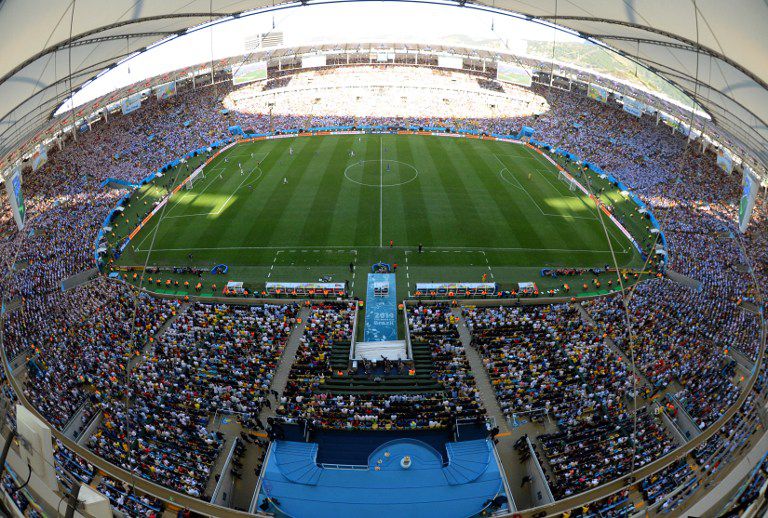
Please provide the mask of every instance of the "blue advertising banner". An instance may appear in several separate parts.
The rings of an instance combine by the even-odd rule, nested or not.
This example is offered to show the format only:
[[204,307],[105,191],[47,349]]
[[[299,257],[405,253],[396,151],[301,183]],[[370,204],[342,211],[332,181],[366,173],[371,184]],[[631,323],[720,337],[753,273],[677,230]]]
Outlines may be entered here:
[[397,340],[397,306],[395,274],[388,274],[368,273],[367,296],[364,330],[364,342],[392,341]]

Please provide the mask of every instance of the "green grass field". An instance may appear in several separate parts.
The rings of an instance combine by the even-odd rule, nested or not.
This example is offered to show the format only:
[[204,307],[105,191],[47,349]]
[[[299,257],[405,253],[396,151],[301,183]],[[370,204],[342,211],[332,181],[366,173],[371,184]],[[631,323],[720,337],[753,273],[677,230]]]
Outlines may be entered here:
[[[544,267],[601,267],[612,263],[611,246],[620,267],[643,268],[640,254],[606,217],[602,223],[593,202],[579,191],[572,191],[555,168],[542,157],[522,145],[487,140],[411,135],[353,135],[286,138],[238,144],[212,161],[190,191],[182,188],[132,241],[116,264],[120,266],[154,265],[211,267],[222,262],[230,267],[226,279],[209,277],[205,282],[242,281],[257,290],[267,281],[349,281],[355,295],[365,296],[365,273],[378,260],[398,264],[398,294],[403,297],[415,290],[415,282],[479,282],[483,276],[506,287],[520,281],[535,281],[543,288],[562,285],[563,280],[541,279],[538,271]],[[135,226],[136,214],[146,210],[165,190],[150,184],[135,194],[122,222],[115,223],[115,242]],[[646,227],[628,216],[638,208],[608,183],[591,174],[592,187],[604,187],[603,199],[611,198],[618,216],[625,214],[629,230],[641,240]],[[182,181],[189,172],[179,167],[158,181],[169,186]],[[354,276],[349,272],[349,263],[356,264]],[[425,252],[416,252],[420,242]]]

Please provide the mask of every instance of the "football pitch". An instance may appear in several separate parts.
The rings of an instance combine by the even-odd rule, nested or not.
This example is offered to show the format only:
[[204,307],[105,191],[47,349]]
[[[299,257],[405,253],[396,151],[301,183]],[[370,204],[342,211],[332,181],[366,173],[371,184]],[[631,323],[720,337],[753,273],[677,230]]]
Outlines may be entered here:
[[[526,280],[549,286],[563,284],[539,277],[542,267],[601,268],[615,261],[620,267],[642,270],[643,259],[628,239],[581,191],[572,189],[553,165],[536,152],[520,144],[488,140],[416,135],[369,134],[288,138],[239,143],[211,161],[189,189],[183,188],[171,197],[165,207],[135,236],[117,262],[117,266],[197,266],[209,271],[217,263],[230,267],[224,279],[218,275],[219,287],[227,280],[243,281],[254,290],[261,290],[265,282],[348,282],[353,295],[365,296],[365,274],[378,261],[397,265],[398,296],[413,294],[417,282],[497,282],[505,288]],[[639,217],[631,218],[638,208],[611,184],[592,173],[586,182],[614,207],[614,212],[641,243],[648,231]],[[160,197],[164,190],[150,183],[136,192],[116,235],[126,235],[140,209]],[[180,166],[162,178],[167,186],[176,185],[190,173]]]

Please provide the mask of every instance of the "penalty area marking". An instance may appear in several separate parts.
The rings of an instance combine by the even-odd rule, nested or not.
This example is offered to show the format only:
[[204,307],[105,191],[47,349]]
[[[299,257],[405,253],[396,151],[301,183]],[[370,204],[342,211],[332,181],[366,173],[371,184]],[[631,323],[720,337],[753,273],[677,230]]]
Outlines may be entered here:
[[[456,246],[450,247],[428,246],[429,250],[424,252],[433,252],[439,250],[477,252],[483,251],[514,252],[528,252],[532,251],[547,252],[600,253],[610,253],[610,250],[560,248],[513,247],[485,247],[481,248],[473,247],[462,247]],[[319,248],[315,246],[296,246],[292,249],[286,248],[285,244],[280,246],[244,246],[222,247],[192,247],[170,248],[156,248],[151,251],[156,252],[191,251],[240,250],[281,250],[285,252],[295,252],[308,251]],[[379,249],[379,246],[326,246],[321,250],[342,250]],[[393,249],[405,250],[406,253],[416,253],[417,246],[394,246]],[[630,250],[631,246],[618,250],[618,253],[626,253]],[[150,250],[137,248],[136,252],[146,252]]]
[[[354,287],[357,268],[358,252],[356,248],[347,247],[331,248],[306,248],[302,247],[293,249],[285,248],[281,248],[276,250],[266,278],[270,279],[281,253],[300,253],[304,254],[319,253],[352,253],[354,257],[352,262],[354,266],[352,274],[352,279],[350,283],[350,294],[354,294]],[[306,269],[317,268],[316,266],[310,266]],[[274,247],[264,247],[264,249],[274,249]],[[248,247],[251,248],[260,248],[258,247]]]
[[[240,188],[249,178],[251,174],[258,169],[259,173],[251,182],[249,185],[251,185],[260,179],[263,174],[263,170],[258,167],[247,174],[241,182],[219,208],[218,210],[205,213],[185,214],[170,216],[166,215],[158,220],[158,224],[164,220],[202,216],[219,215],[227,204]],[[136,252],[149,252],[149,250],[142,250],[141,247],[151,233],[148,232],[136,247]],[[212,180],[203,190],[198,193],[195,197],[200,196],[214,181]],[[176,203],[169,211],[176,207],[181,200],[180,198]],[[153,252],[158,250],[154,248]]]
[[[227,199],[216,210],[204,213],[183,214],[172,216],[166,216],[164,219],[182,218],[200,216],[219,215],[224,209],[232,198],[246,182],[246,181],[251,180],[248,185],[252,185],[258,181],[263,175],[263,170],[258,166],[250,171],[240,183],[233,191]],[[255,178],[251,178],[251,175],[258,170],[258,174]],[[206,188],[212,184],[215,182],[211,182]],[[202,194],[202,190],[198,195]]]
[[[482,254],[485,264],[489,272],[490,278],[494,279],[493,271],[485,250],[483,249],[465,249],[453,248],[441,249],[436,247],[432,247],[433,249],[420,252],[412,250],[405,250],[406,276],[408,280],[408,286],[410,291],[410,281],[408,257],[409,254],[421,255],[429,253],[443,253],[447,254],[454,253],[473,253]],[[468,266],[483,268],[482,264],[476,265],[472,264]]]
[[[597,218],[593,216],[588,217],[584,216],[578,216],[571,214],[565,214],[549,213],[544,211],[532,195],[524,187],[512,172],[505,166],[499,171],[499,175],[502,180],[513,187],[520,190],[528,196],[528,197],[538,209],[542,216],[549,217],[556,217],[564,219],[577,219],[595,221]],[[514,183],[507,179],[504,173],[505,171],[514,179]],[[561,196],[563,194],[557,193]]]
[[[200,192],[194,192],[194,188],[185,192],[173,205],[169,207],[168,213],[175,209],[186,196],[190,194],[194,194],[196,198],[205,192],[209,187],[215,183],[215,172],[220,174],[224,171],[228,169],[229,163],[223,160],[213,166],[210,171],[203,170],[203,179],[210,178],[210,180]],[[227,150],[228,158],[230,154],[234,158],[240,157],[249,159],[247,161],[255,159],[258,164],[265,160],[272,151],[239,155],[228,152],[237,147]],[[184,214],[176,216],[165,216],[169,218],[188,217],[206,215],[218,215],[221,211],[221,207],[219,211],[205,213],[189,214]],[[254,171],[259,170],[259,175],[248,185],[253,185],[264,173],[259,164],[245,176],[247,180]],[[229,198],[224,203],[222,206],[226,204],[242,185],[242,181]],[[228,177],[233,174],[228,173]]]
[[[495,153],[493,157],[495,157],[503,167],[499,172],[499,175],[502,180],[508,184],[523,191],[534,204],[543,216],[550,217],[558,217],[564,219],[574,219],[594,221],[600,221],[598,217],[595,215],[588,217],[582,216],[578,216],[571,214],[554,214],[546,212],[541,208],[534,198],[524,187],[513,173],[508,168]],[[614,239],[620,240],[611,227],[609,227],[609,232]],[[506,178],[504,174],[505,171],[514,179],[515,183],[513,183]],[[548,179],[545,178],[553,188],[555,188]],[[587,205],[588,210],[595,208]],[[564,196],[563,194],[558,192],[558,196]],[[541,174],[538,170],[534,169],[535,172]],[[578,197],[577,198],[584,202],[584,200]]]
[[[346,167],[344,171],[344,175],[347,180],[362,186],[379,188],[398,187],[412,182],[418,177],[420,173],[418,169],[414,166],[405,162],[391,159],[385,159],[383,160],[365,160],[356,162]],[[363,164],[368,162],[373,162],[380,163],[380,167],[383,168],[383,163],[396,163],[408,167],[414,171],[414,176],[402,182],[390,184],[383,183],[383,171],[380,172],[380,181],[375,183],[365,183],[350,177],[348,171],[354,167],[363,165]]]
[[[197,192],[194,191],[194,182],[192,189],[184,189],[184,194],[179,197],[167,210],[167,214],[170,214],[189,194],[194,194],[196,198],[205,192],[205,190],[213,184],[215,173],[221,173],[225,168],[219,169],[221,165],[217,164],[211,168],[211,170],[207,172],[208,176],[203,175],[202,180],[208,179],[209,181],[201,191]],[[203,183],[198,180],[196,183]],[[184,185],[184,181],[179,185]],[[165,215],[166,218],[171,216]]]

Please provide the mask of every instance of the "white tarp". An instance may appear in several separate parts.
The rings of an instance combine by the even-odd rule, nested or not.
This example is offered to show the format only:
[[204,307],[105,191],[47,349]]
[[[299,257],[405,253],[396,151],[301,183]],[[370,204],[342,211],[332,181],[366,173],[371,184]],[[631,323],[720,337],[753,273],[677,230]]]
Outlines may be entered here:
[[367,359],[373,361],[380,361],[384,358],[391,360],[407,360],[407,349],[405,340],[399,341],[358,342],[355,345],[355,359]]

